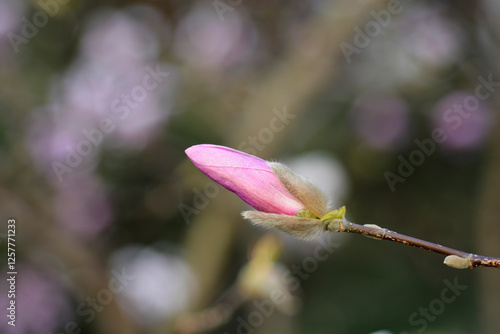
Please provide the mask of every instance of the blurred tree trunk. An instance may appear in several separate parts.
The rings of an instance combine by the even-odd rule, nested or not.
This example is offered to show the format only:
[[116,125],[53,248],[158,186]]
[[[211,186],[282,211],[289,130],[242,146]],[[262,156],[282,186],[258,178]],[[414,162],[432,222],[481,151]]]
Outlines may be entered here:
[[[493,127],[488,150],[487,155],[488,160],[486,166],[482,188],[481,201],[479,204],[479,226],[477,238],[479,254],[489,256],[500,257],[500,121],[496,119]],[[482,333],[487,334],[498,334],[500,329],[500,318],[499,314],[500,306],[500,276],[498,270],[488,269],[482,269],[479,271],[480,291],[480,321],[483,326]],[[498,105],[499,98],[497,94],[495,99]],[[499,76],[494,76],[497,81]],[[494,116],[499,115],[495,111]],[[496,111],[496,104],[494,107]]]
[[[355,2],[344,0],[341,1],[326,2],[323,9],[303,27],[301,34],[301,45],[291,45],[280,63],[267,73],[258,77],[262,78],[251,84],[254,96],[247,100],[241,100],[237,104],[243,106],[241,126],[232,130],[228,129],[226,144],[237,149],[249,135],[255,135],[269,126],[270,119],[274,117],[273,110],[278,109],[282,112],[284,108],[295,117],[282,131],[274,133],[273,139],[257,152],[260,158],[270,158],[286,143],[286,139],[300,126],[300,118],[307,110],[308,103],[333,77],[337,69],[344,65],[340,63],[345,61],[340,46],[341,42],[350,42],[356,26],[362,24],[370,10],[384,2],[377,0]],[[218,197],[194,219],[186,237],[186,249],[199,280],[200,287],[197,301],[193,304],[193,310],[202,308],[213,298],[220,281],[220,277],[229,254],[238,221],[243,221],[239,215],[241,207],[235,204],[233,196],[221,192]],[[207,249],[211,249],[208,257]]]

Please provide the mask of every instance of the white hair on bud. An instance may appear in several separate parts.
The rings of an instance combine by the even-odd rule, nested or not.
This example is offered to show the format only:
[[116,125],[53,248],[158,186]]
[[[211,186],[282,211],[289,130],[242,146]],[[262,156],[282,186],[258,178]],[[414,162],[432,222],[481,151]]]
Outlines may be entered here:
[[243,219],[244,218],[250,221],[254,224],[268,228],[275,228],[299,238],[304,239],[311,239],[325,231],[325,225],[319,219],[305,218],[301,217],[277,214],[268,213],[257,211],[246,211],[242,212]]
[[295,173],[286,166],[280,163],[274,162],[267,162],[274,173],[287,190],[293,195],[310,211],[320,218],[330,211],[327,197],[318,187],[303,177]]

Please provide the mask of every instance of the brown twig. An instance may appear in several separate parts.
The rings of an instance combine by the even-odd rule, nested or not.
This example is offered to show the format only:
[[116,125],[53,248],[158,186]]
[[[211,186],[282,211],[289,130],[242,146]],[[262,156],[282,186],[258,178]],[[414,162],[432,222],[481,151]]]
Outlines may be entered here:
[[336,227],[335,230],[339,232],[359,233],[366,236],[382,240],[388,240],[434,252],[450,256],[451,255],[467,260],[468,264],[468,268],[482,267],[491,267],[500,268],[500,258],[496,258],[483,256],[465,252],[420,239],[404,235],[387,229],[372,225],[359,225],[345,220],[339,221]]

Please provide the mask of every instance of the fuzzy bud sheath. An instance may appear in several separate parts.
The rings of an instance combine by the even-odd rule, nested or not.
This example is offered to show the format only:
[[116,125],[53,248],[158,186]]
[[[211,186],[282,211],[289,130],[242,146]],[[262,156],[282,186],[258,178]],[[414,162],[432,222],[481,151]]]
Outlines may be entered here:
[[309,239],[319,234],[325,230],[325,225],[320,218],[325,216],[329,211],[327,198],[317,187],[304,178],[296,174],[283,164],[265,161],[257,157],[223,146],[204,144],[193,146],[187,149],[186,153],[195,166],[210,178],[238,196],[257,211],[246,211],[242,212],[243,217],[258,225],[270,228],[276,228],[297,237]]

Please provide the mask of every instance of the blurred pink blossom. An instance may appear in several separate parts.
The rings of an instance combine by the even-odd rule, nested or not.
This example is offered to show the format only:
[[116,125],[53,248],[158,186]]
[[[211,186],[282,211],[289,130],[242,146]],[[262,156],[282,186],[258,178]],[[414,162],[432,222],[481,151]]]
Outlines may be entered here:
[[159,52],[159,44],[154,32],[149,29],[147,25],[139,21],[125,11],[108,11],[97,12],[87,23],[87,27],[81,45],[81,55],[84,61],[91,62],[97,64],[101,67],[110,69],[113,71],[122,71],[131,66],[156,59]]
[[368,94],[362,96],[355,101],[352,111],[355,132],[370,146],[379,149],[384,149],[388,150],[397,148],[404,143],[404,139],[406,138],[409,125],[409,111],[406,102],[397,96],[389,95],[382,95]]
[[[117,73],[109,72],[105,69],[94,68],[92,64],[77,64],[73,71],[68,72],[64,87],[64,101],[65,111],[60,118],[60,124],[65,127],[73,127],[72,124],[76,124],[77,131],[81,132],[84,128],[88,130],[97,127],[99,121],[105,118],[110,118],[115,126],[113,132],[106,136],[107,142],[112,142],[118,146],[123,146],[130,149],[141,149],[158,133],[169,114],[171,104],[169,100],[173,86],[173,81],[170,70],[162,65],[145,65],[130,67],[125,71]],[[159,67],[163,77],[158,77],[156,82],[150,72],[155,72]]]
[[237,13],[226,15],[223,21],[219,20],[211,7],[205,6],[195,6],[193,10],[182,20],[176,32],[174,46],[174,51],[178,54],[181,59],[186,61],[192,66],[212,69],[223,68],[227,67],[236,63],[244,63],[249,60],[253,52],[256,41],[254,27]]
[[10,33],[15,33],[20,34],[21,32],[15,29],[20,29],[20,25],[23,23],[20,19],[25,11],[26,3],[23,1],[18,1],[0,0],[0,35],[3,39],[7,37]]
[[419,5],[414,5],[409,8],[400,24],[400,36],[401,46],[411,55],[424,63],[433,67],[437,67],[446,66],[459,56],[463,42],[463,32],[460,26],[443,14],[444,10],[437,5],[431,5],[427,6]]
[[433,122],[434,128],[443,128],[447,135],[447,140],[440,144],[444,147],[457,150],[469,150],[478,148],[483,142],[490,129],[490,124],[491,116],[488,109],[485,104],[476,97],[473,92],[463,91],[457,91],[447,95],[437,102],[434,108]]
[[50,164],[56,161],[65,164],[67,154],[89,139],[85,134],[99,128],[99,124],[104,120],[108,120],[111,130],[101,136],[90,145],[91,153],[83,158],[76,168],[83,170],[96,165],[103,144],[130,150],[141,150],[159,135],[170,113],[175,82],[171,67],[158,61],[159,51],[158,37],[144,20],[146,20],[145,11],[151,13],[152,9],[134,7],[134,11],[126,9],[118,11],[107,10],[96,14],[90,19],[84,30],[79,54],[66,72],[53,80],[49,105],[39,109],[43,110],[42,117],[35,116],[30,121],[28,128],[30,150],[37,166],[45,173],[54,174]]

